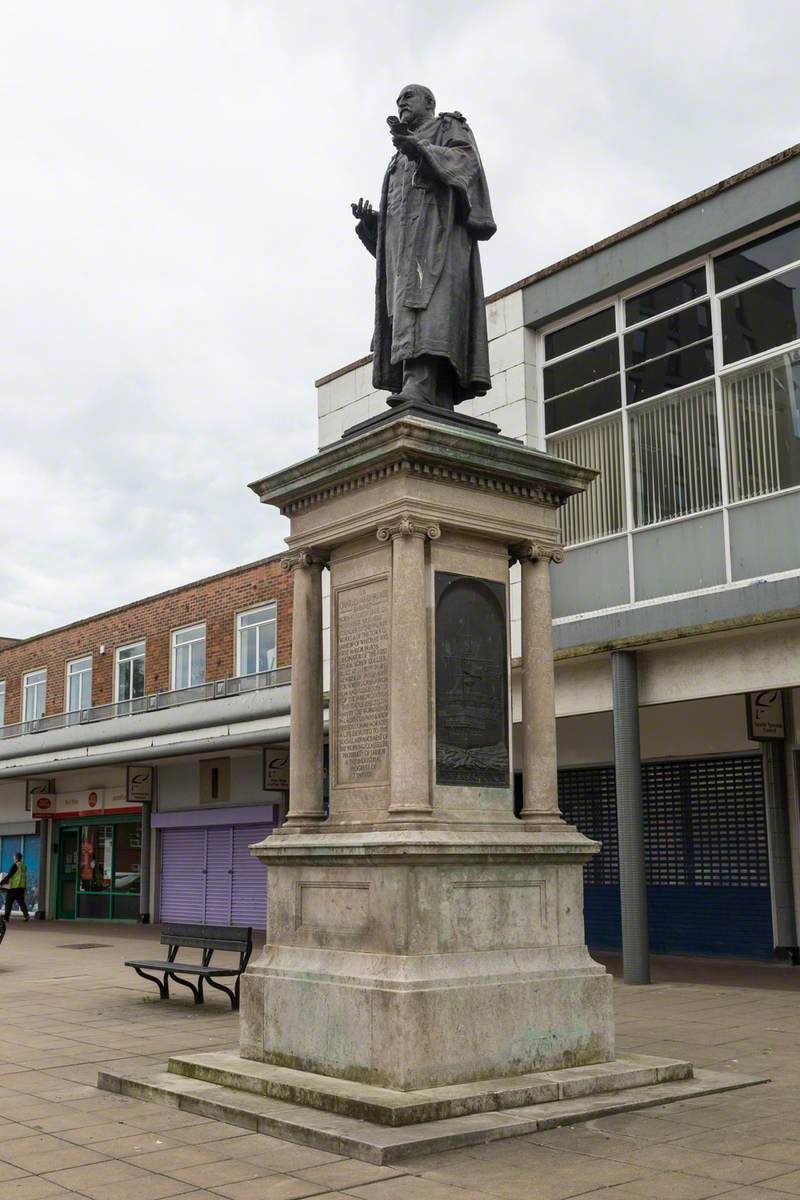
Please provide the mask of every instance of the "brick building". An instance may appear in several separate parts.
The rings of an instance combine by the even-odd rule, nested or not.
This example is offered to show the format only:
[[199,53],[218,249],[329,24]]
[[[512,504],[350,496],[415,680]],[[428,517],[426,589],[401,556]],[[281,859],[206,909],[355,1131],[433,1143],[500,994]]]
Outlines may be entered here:
[[60,918],[134,919],[155,913],[166,918],[264,924],[263,872],[246,848],[264,836],[277,818],[283,794],[280,786],[264,789],[266,747],[288,743],[289,673],[291,646],[291,578],[280,569],[280,556],[249,564],[26,639],[0,642],[0,863],[7,868],[15,851],[22,848],[29,865],[30,898],[41,913]]

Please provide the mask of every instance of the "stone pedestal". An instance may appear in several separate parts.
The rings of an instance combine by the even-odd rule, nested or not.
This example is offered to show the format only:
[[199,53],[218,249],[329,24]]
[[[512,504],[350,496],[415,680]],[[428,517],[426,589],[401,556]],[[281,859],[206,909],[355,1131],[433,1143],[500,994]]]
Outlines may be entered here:
[[[269,869],[267,947],[243,978],[241,1056],[265,1064],[401,1091],[438,1088],[608,1062],[614,1058],[610,978],[585,950],[582,912],[582,867],[598,847],[562,821],[557,809],[549,566],[559,556],[558,507],[594,474],[499,437],[402,412],[254,486],[263,502],[277,505],[292,520],[286,567],[295,571],[290,819],[254,851]],[[510,700],[509,556],[522,562],[523,724],[525,791],[521,820],[514,817]],[[331,732],[329,816],[323,821],[319,745],[323,707],[318,573],[324,560],[331,571]]]

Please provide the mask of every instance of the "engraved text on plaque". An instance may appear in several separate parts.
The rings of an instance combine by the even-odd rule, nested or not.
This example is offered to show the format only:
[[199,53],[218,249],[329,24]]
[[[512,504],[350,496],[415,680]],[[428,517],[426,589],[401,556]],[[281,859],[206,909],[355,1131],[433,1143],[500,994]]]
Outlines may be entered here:
[[389,681],[388,675],[389,627],[389,601],[388,580],[380,579],[339,590],[336,594],[336,698],[335,721],[336,755],[336,784],[342,785],[385,783],[388,776]]

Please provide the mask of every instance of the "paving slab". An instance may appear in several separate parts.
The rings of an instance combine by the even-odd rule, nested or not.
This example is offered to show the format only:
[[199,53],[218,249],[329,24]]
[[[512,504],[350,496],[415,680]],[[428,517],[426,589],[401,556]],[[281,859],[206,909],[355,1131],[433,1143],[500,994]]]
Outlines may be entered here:
[[[557,1200],[577,1195],[595,1200],[698,1200],[717,1195],[733,1200],[774,1200],[782,1195],[796,1195],[800,1125],[800,970],[696,961],[687,967],[653,959],[655,987],[615,989],[619,1053],[686,1059],[710,1056],[719,1075],[742,1074],[744,1062],[773,1080],[762,1086],[648,1104],[647,1108],[506,1136],[494,1126],[469,1145],[425,1154],[425,1145],[413,1147],[393,1166],[369,1164],[352,1156],[348,1135],[336,1114],[328,1114],[334,1153],[303,1145],[303,1134],[268,1097],[253,1097],[267,1108],[247,1113],[249,1129],[188,1111],[90,1088],[96,1070],[149,1070],[174,1056],[236,1049],[239,1023],[222,996],[196,1008],[189,997],[162,1003],[122,965],[128,957],[152,957],[158,928],[63,925],[13,922],[1,948],[0,971],[7,986],[0,998],[0,1069],[6,1078],[0,1097],[0,1149],[39,1134],[50,1134],[46,1159],[7,1166],[16,1176],[2,1181],[3,1200],[171,1200],[221,1200],[221,1188],[263,1182],[276,1176],[289,1191],[311,1187],[326,1200],[352,1200],[359,1190],[376,1200],[389,1183],[400,1200]],[[173,1167],[176,1176],[137,1162],[115,1138],[138,1137],[140,1131],[192,1148],[222,1143],[226,1157],[191,1167]],[[668,1148],[670,1163],[628,1161],[631,1151]],[[64,942],[107,941],[108,948],[87,953],[58,949]],[[735,1180],[697,1172],[691,1154],[714,1156],[704,1165]],[[70,1152],[85,1149],[101,1160],[71,1166]],[[14,1092],[11,1083],[16,1073],[35,1091]],[[390,1171],[369,1181],[345,1171]],[[327,1154],[326,1162],[310,1164],[302,1154]],[[764,1181],[742,1182],[766,1169]],[[13,997],[25,993],[23,1008]]]

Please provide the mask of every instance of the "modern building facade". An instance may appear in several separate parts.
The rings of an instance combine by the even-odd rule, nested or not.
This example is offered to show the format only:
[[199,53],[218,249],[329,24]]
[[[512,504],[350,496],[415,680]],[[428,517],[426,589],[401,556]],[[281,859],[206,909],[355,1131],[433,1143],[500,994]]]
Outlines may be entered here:
[[248,851],[279,819],[286,795],[291,627],[291,583],[276,557],[239,568],[31,638],[7,642],[0,653],[0,864],[5,871],[20,848],[28,865],[29,903],[51,918],[116,920],[165,919],[265,926],[266,893],[263,869]]
[[[659,952],[797,958],[800,891],[798,772],[800,716],[800,146],[796,146],[502,290],[487,300],[493,388],[459,409],[497,422],[504,434],[599,470],[595,484],[563,508],[564,563],[552,571],[561,806],[567,818],[604,845],[586,874],[586,918],[589,943],[599,947],[633,946],[636,926]],[[320,446],[383,408],[386,396],[373,390],[368,357],[318,380]],[[511,654],[519,657],[519,586],[512,575]],[[646,890],[636,884],[637,855],[645,860]],[[520,722],[517,679],[514,720]]]

